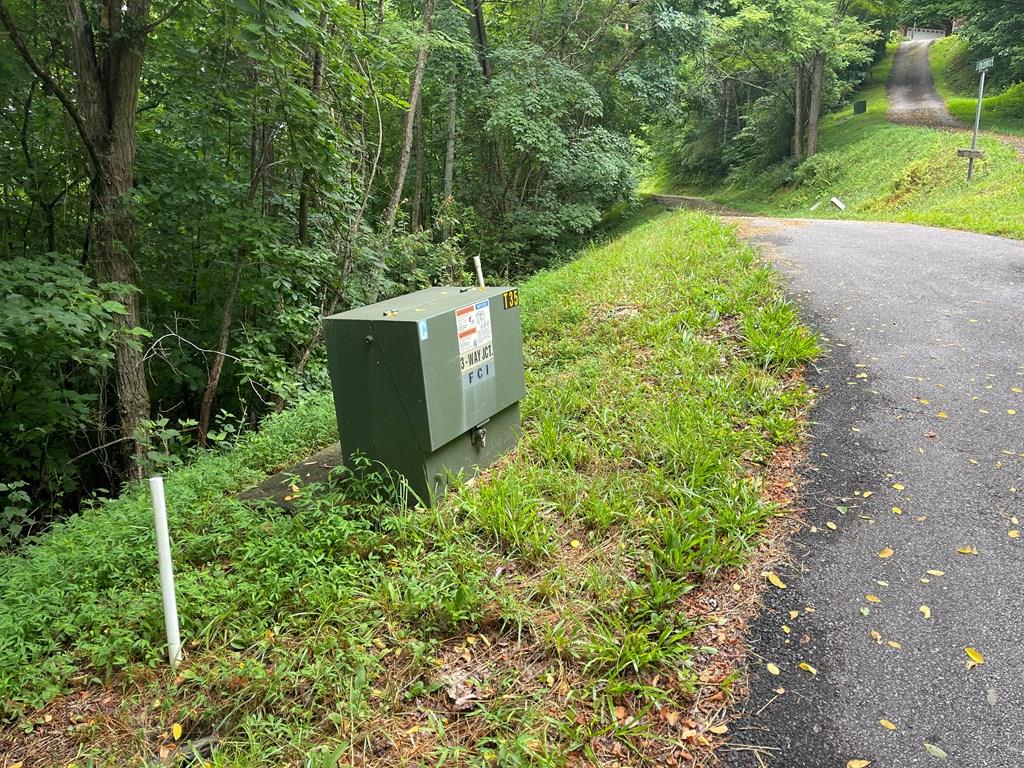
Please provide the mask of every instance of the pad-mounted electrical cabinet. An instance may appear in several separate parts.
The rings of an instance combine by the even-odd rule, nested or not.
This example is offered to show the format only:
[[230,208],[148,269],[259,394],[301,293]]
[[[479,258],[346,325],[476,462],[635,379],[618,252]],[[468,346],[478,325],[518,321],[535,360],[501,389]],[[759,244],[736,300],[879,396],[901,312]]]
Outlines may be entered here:
[[429,505],[442,493],[450,475],[470,477],[516,445],[520,432],[519,404],[525,390],[518,288],[508,286],[491,288],[434,287],[325,318],[325,337],[343,458],[348,465],[355,454],[362,454],[402,474],[422,502]]

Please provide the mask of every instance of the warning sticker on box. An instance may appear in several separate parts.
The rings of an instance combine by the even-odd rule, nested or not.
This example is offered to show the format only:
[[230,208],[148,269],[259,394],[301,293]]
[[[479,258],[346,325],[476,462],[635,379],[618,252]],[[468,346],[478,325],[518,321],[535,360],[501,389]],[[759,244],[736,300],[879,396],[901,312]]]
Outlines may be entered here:
[[460,369],[464,389],[494,376],[495,369],[494,364],[490,308],[488,299],[459,309],[455,311],[460,358]]

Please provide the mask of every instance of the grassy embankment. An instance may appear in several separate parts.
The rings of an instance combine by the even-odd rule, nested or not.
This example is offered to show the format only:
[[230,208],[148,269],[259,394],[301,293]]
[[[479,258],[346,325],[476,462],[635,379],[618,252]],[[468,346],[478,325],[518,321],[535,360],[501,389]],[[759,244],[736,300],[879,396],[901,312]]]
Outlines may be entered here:
[[[979,76],[975,68],[976,58],[970,54],[965,43],[957,35],[935,41],[929,50],[932,73],[939,94],[945,99],[950,113],[963,123],[973,126],[976,113]],[[982,105],[981,130],[1014,135],[1024,136],[1024,83],[1014,85],[1000,92],[993,87],[990,78]],[[993,73],[998,71],[999,63],[998,59]]]
[[386,483],[338,476],[330,484],[298,488],[295,512],[240,503],[231,494],[330,437],[330,404],[321,397],[277,418],[244,446],[179,471],[167,481],[187,661],[174,679],[163,669],[162,626],[148,499],[137,492],[69,521],[0,565],[0,698],[8,725],[0,740],[14,760],[32,759],[33,743],[54,763],[118,764],[171,748],[180,723],[179,743],[216,744],[213,765],[315,764],[565,765],[575,757],[602,765],[615,756],[641,765],[718,736],[692,707],[696,690],[720,702],[735,678],[727,670],[697,678],[713,661],[725,629],[685,596],[697,585],[730,586],[722,576],[743,565],[776,508],[762,495],[761,473],[778,447],[797,442],[809,394],[792,372],[816,353],[816,342],[780,296],[773,273],[730,230],[704,214],[656,214],[560,270],[539,275],[522,285],[528,378],[524,436],[519,450],[477,484],[458,489],[433,510],[397,508]]
[[[854,117],[850,106],[823,119],[819,155],[797,166],[787,161],[742,178],[731,179],[714,188],[679,188],[678,193],[702,195],[741,210],[779,216],[886,220],[919,223],[1024,239],[1024,165],[1013,148],[990,136],[982,136],[979,145],[988,156],[977,164],[974,183],[966,183],[966,161],[955,156],[957,148],[969,145],[969,134],[890,124],[886,118],[887,101],[884,83],[891,66],[892,52],[874,68],[868,84],[849,100],[868,99],[868,113]],[[842,213],[827,202],[835,195],[848,206]]]

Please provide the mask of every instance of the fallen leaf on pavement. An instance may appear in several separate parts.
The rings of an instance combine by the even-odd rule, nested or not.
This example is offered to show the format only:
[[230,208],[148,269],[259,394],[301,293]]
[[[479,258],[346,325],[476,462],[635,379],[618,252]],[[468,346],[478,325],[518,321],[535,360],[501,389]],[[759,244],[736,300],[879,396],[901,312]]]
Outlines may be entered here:
[[901,649],[902,647],[901,643],[898,642],[893,640],[886,641],[888,646],[895,649]]
[[896,725],[889,720],[883,718],[879,720],[879,723],[885,728],[889,730],[896,730]]
[[926,605],[921,605],[918,611],[923,615],[925,619],[931,619],[931,611],[930,607]]
[[773,663],[768,663],[766,666],[767,671],[771,674],[776,676],[780,674],[780,668]]
[[984,658],[982,654],[973,647],[965,647],[964,650],[966,654],[974,664],[979,665],[984,664]]
[[817,670],[809,664],[805,662],[801,662],[799,665],[800,669],[801,669],[813,675],[817,675]]
[[868,602],[875,603],[882,603],[879,597],[873,594],[868,594],[864,597]]
[[971,555],[977,555],[977,550],[974,546],[968,545],[964,545],[957,550],[960,554]]
[[786,585],[781,579],[778,575],[771,571],[766,573],[767,578],[771,584],[780,589],[785,589]]
[[924,741],[924,748],[930,755],[939,759],[946,759],[948,756],[946,752],[936,745]]
[[945,575],[945,572],[940,570],[934,569],[930,569],[926,572],[932,576],[940,577]]
[[890,557],[894,554],[894,550],[888,547],[884,547],[878,554],[878,557],[885,559]]
[[1008,536],[1011,538],[1019,538],[1021,532],[1017,529],[1013,529],[1009,531],[1008,532]]
[[906,487],[901,483],[894,483],[891,487],[898,491],[903,491]]
[[832,521],[828,521],[825,526],[831,530],[835,530],[837,529],[837,525],[833,522]]
[[708,729],[712,734],[721,735],[727,733],[729,729],[727,725],[721,724],[712,727]]
[[861,759],[855,759],[847,761],[846,768],[867,768],[871,765],[870,761]]

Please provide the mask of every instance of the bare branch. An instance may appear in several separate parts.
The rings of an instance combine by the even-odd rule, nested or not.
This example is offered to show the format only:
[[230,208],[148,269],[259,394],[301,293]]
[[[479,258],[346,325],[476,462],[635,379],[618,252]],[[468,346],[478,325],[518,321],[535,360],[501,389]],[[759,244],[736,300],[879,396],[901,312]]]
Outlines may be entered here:
[[163,14],[152,21],[146,24],[144,28],[146,33],[152,32],[152,31],[176,14],[184,5],[187,0],[179,0]]

